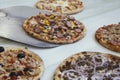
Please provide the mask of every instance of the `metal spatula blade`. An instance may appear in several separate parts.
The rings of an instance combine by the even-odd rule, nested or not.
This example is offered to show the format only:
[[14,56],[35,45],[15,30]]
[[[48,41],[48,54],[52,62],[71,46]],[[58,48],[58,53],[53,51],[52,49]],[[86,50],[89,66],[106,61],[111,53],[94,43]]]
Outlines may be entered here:
[[5,13],[6,15],[5,17],[5,15],[0,17],[0,37],[6,38],[11,40],[19,42],[30,45],[38,47],[45,48],[56,47],[60,45],[56,44],[53,44],[38,40],[30,36],[23,30],[22,25],[24,21],[27,17],[35,15],[39,13],[40,12],[46,13],[46,11],[41,11],[35,8],[23,6],[19,6],[17,7],[12,7],[4,9],[1,9],[0,12]]

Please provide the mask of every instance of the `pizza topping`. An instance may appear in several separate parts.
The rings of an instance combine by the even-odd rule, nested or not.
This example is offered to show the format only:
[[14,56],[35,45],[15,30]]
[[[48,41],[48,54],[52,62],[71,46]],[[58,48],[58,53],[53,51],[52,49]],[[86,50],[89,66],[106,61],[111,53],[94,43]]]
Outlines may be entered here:
[[4,51],[4,47],[0,47],[0,52],[3,52]]
[[38,27],[37,26],[34,30],[35,33],[40,34],[41,33],[41,29]]
[[2,80],[6,80],[7,78],[7,76],[3,76],[2,79]]
[[56,29],[60,26],[54,25],[53,28]]
[[23,72],[21,71],[16,72],[19,74],[17,75],[21,75],[19,76],[23,75]]
[[8,75],[11,77],[14,76],[18,76],[18,73],[14,72],[12,72]]
[[5,66],[1,63],[0,62],[0,67],[4,67]]
[[101,66],[106,67],[108,67],[110,63],[108,62],[110,61],[104,61],[103,65]]
[[32,72],[32,69],[28,67],[26,69],[25,67],[23,71],[26,72],[28,71]]
[[75,22],[74,20],[75,24],[80,25],[81,23],[80,22],[76,20]]
[[13,64],[14,62],[15,64],[15,60],[12,56],[9,61],[9,63]]
[[78,32],[81,32],[81,29],[74,29]]
[[104,61],[105,62],[109,62],[108,61],[104,56],[97,54],[99,55],[97,55],[93,57],[93,61],[96,65],[97,66],[101,66],[102,65],[103,67],[103,63],[105,65]]
[[74,70],[70,70],[63,72],[64,77],[63,75],[64,79],[68,80],[73,79],[79,79],[79,77],[81,74]]
[[19,53],[17,56],[17,58],[25,58],[25,54],[22,52],[23,53]]
[[71,16],[68,18],[71,20],[75,20],[75,18]]
[[62,38],[63,37],[62,33],[58,32],[60,33],[57,33],[57,37]]
[[120,45],[118,43],[120,42],[113,40],[108,41],[113,45]]
[[102,73],[106,72],[107,68],[108,67],[101,66],[97,66],[95,71],[98,73]]
[[68,28],[69,26],[71,28],[72,25],[71,24],[68,20],[66,24]]

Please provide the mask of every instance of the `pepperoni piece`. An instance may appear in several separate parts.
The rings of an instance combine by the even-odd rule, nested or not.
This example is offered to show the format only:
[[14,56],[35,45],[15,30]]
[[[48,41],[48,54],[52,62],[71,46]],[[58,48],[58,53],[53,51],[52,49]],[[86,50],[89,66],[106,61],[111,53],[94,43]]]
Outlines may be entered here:
[[111,40],[110,43],[114,45],[118,45],[118,42],[114,40]]
[[61,27],[66,30],[68,29],[68,28],[64,26]]
[[65,19],[67,17],[65,15],[61,15],[60,17],[61,19]]
[[52,23],[56,22],[52,19],[47,20]]
[[70,22],[68,20],[66,23],[67,27],[71,27],[72,26]]
[[60,26],[54,25],[53,28],[56,29]]
[[44,22],[40,21],[39,20],[39,24],[42,25],[46,25]]
[[80,25],[81,23],[79,21],[75,20],[75,22],[74,20],[75,24]]
[[71,20],[75,20],[75,19],[73,16],[69,16],[70,21]]
[[38,34],[42,32],[40,28],[36,27],[34,30],[34,32]]
[[75,29],[76,32],[81,32],[81,29]]
[[64,37],[63,36],[63,34],[59,32],[58,34],[57,32],[57,37],[60,38]]

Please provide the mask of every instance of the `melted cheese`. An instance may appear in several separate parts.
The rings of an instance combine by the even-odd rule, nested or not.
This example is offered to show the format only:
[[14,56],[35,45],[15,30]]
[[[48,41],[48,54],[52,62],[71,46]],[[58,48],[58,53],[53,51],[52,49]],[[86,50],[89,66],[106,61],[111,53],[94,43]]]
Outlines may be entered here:
[[53,3],[53,6],[60,6],[64,8],[64,7],[68,6],[68,2],[66,1],[65,1],[59,0],[61,1],[56,1],[56,3]]

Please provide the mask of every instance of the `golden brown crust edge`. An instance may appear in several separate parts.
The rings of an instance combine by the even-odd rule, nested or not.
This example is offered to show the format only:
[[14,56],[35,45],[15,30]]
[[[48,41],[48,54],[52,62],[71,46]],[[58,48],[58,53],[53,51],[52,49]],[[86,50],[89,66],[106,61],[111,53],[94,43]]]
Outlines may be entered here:
[[37,80],[40,79],[44,72],[44,65],[43,61],[40,57],[39,58],[37,54],[27,49],[23,48],[17,48],[13,47],[11,48],[7,47],[6,46],[5,51],[10,50],[22,50],[26,52],[28,53],[26,54],[31,54],[36,60],[37,58],[37,62],[38,60],[40,64],[41,62],[41,66],[38,68],[42,71],[38,74],[40,75],[35,76],[33,79],[33,80]]
[[[71,14],[75,14],[80,12],[83,11],[84,7],[83,2],[82,2],[81,6],[82,7],[74,10],[73,10],[65,12],[62,12],[62,14],[70,15]],[[39,2],[40,4],[39,0],[35,5],[39,10],[40,8],[40,6]],[[49,11],[48,9],[47,11]],[[51,10],[50,12],[52,12]],[[57,13],[57,12],[56,11],[56,13]],[[59,13],[59,12],[58,11],[58,13]]]
[[[115,46],[111,44],[108,43],[102,39],[101,40],[99,33],[98,35],[98,30],[100,29],[98,29],[95,34],[95,39],[103,46],[108,49],[109,49],[113,51],[120,52],[120,46]],[[116,24],[113,24],[109,26],[114,26]]]
[[70,62],[71,61],[77,60],[78,58],[83,56],[85,52],[86,53],[91,53],[89,54],[91,57],[97,54],[100,54],[108,58],[114,59],[118,60],[116,59],[120,60],[120,56],[119,58],[118,56],[107,53],[97,52],[86,51],[84,52],[80,52],[69,57],[62,61],[63,62],[59,64],[55,71],[53,75],[52,80],[64,80],[62,77],[58,78],[57,76],[61,73],[59,68],[62,66],[66,63],[66,61]]
[[24,24],[23,22],[23,27],[26,32],[31,36],[36,38],[37,39],[48,42],[52,43],[63,44],[72,43],[77,41],[83,38],[85,34],[86,31],[85,26],[84,26],[83,30],[78,37],[71,40],[62,40],[60,41],[56,40],[52,40],[46,39],[46,37],[45,36],[41,36],[35,33],[34,33],[26,28],[28,28],[28,26],[26,24],[27,20],[25,20]]

